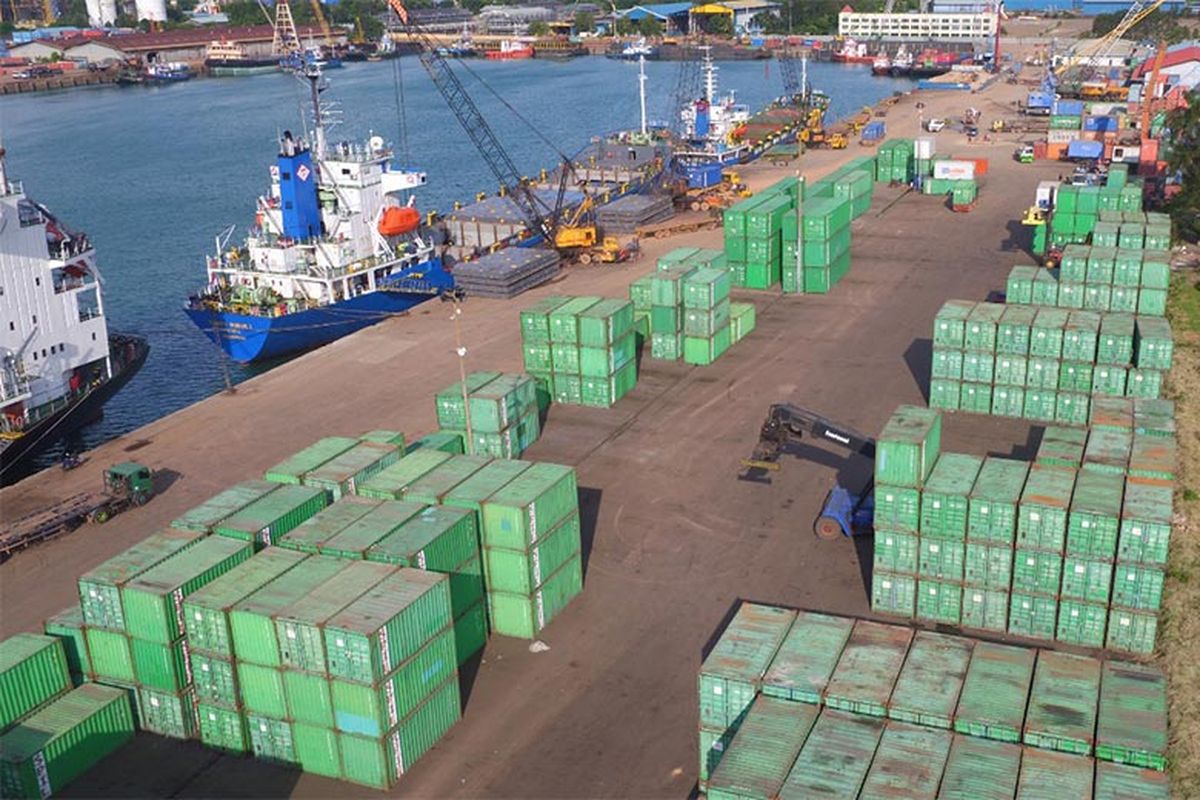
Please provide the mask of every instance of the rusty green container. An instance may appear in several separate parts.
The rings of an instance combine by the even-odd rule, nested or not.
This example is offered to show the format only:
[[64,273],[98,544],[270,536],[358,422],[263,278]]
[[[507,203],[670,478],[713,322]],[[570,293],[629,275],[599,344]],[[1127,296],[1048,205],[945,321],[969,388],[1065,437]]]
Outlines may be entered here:
[[453,458],[453,454],[442,450],[428,449],[418,449],[377,473],[356,487],[356,493],[364,497],[383,500],[401,500],[408,488],[426,475]]
[[1095,755],[1099,760],[1162,771],[1166,770],[1168,693],[1166,678],[1159,667],[1111,660],[1103,662],[1099,700]]
[[1020,742],[1028,697],[1033,678],[1036,652],[1029,649],[980,641],[975,644],[955,715],[954,728],[957,733],[1014,743]]
[[120,597],[120,587],[139,575],[179,551],[191,547],[204,538],[205,534],[197,531],[166,530],[151,536],[82,575],[78,582],[81,608],[87,625],[121,631],[125,629],[125,619]]
[[887,710],[887,704],[904,661],[913,633],[909,628],[860,620],[855,623],[854,629],[842,653],[825,693],[825,702],[828,706],[857,714],[884,716]]
[[920,496],[920,532],[922,536],[949,539],[965,539],[967,525],[969,497],[983,463],[981,458],[963,454],[947,453],[940,456]]
[[941,431],[941,415],[938,411],[912,406],[900,406],[886,424],[876,442],[875,477],[877,484],[901,487],[920,488],[931,474],[940,451]]
[[382,503],[320,545],[319,552],[324,555],[355,560],[364,560],[370,549],[421,515],[429,507],[417,502],[403,501],[383,501]]
[[282,537],[277,543],[279,547],[304,553],[316,554],[322,544],[379,505],[382,501],[355,496],[347,496],[318,512]]
[[734,800],[751,797],[776,798],[818,717],[818,707],[805,704],[794,703],[771,697],[761,696],[755,700],[736,734],[708,780],[707,796],[713,800]]
[[350,437],[326,437],[316,442],[266,471],[263,476],[267,481],[288,484],[300,484],[305,474],[356,446],[360,441]]
[[291,485],[285,485],[222,521],[214,530],[216,534],[243,541],[253,542],[258,549],[270,545],[329,504],[329,496],[325,489],[318,487]]
[[1097,659],[1043,650],[1038,657],[1027,710],[1022,741],[1027,745],[1086,756],[1091,754],[1094,742],[1101,677],[1101,664]]
[[950,730],[974,645],[971,639],[919,630],[913,639],[890,700],[888,710],[889,719]]
[[743,602],[701,666],[699,678],[700,725],[725,730],[738,725],[761,687],[764,676],[797,617],[797,612],[776,607]]
[[278,488],[276,481],[244,481],[219,493],[204,503],[189,510],[172,522],[170,526],[176,529],[209,532],[222,520]]

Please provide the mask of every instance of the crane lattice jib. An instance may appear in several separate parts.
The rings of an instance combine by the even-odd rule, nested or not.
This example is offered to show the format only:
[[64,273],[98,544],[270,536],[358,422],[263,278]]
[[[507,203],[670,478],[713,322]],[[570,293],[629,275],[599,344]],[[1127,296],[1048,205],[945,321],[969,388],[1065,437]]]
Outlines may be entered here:
[[421,45],[419,59],[463,128],[499,182],[502,189],[520,209],[530,232],[534,234],[540,233],[553,243],[553,221],[544,213],[540,203],[520,174],[515,165],[484,117],[447,61],[437,51],[437,46],[425,31],[411,19],[401,0],[388,0],[389,7],[396,13],[409,36]]
[[793,97],[800,95],[805,90],[801,85],[801,78],[797,69],[796,60],[790,51],[781,51],[778,55],[778,62],[786,96]]
[[[1088,52],[1081,54],[1081,61],[1072,66],[1093,67],[1111,55],[1118,41],[1128,32],[1165,4],[1166,0],[1135,0],[1130,6],[1120,23],[1094,43]],[[1064,65],[1058,72],[1064,71],[1068,68]]]

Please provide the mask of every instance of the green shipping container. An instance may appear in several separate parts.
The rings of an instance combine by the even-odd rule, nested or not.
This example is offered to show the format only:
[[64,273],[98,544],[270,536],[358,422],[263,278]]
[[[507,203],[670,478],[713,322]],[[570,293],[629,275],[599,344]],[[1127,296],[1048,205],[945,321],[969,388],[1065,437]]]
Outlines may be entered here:
[[[1015,266],[1009,273],[1006,286],[1006,303],[1021,304],[1028,304],[1032,302],[1033,283],[1037,273],[1037,267],[1025,266]],[[1064,255],[1064,263],[1068,260]]]
[[1056,359],[1062,358],[1063,335],[1070,318],[1068,311],[1056,308],[1039,308],[1031,332],[1030,355]]
[[941,308],[935,317],[933,339],[934,345],[948,348],[961,349],[964,345],[966,320],[976,304],[967,301],[949,300]]
[[325,507],[330,500],[326,490],[319,487],[285,485],[221,522],[213,533],[242,541],[252,542],[258,547],[267,547]]
[[915,616],[917,580],[914,575],[886,572],[878,569],[873,572],[872,581],[872,611],[911,619]]
[[168,645],[185,633],[183,598],[249,559],[253,552],[251,544],[219,537],[210,537],[145,571],[121,588],[121,597],[126,619],[126,628],[133,637]]
[[1105,645],[1108,649],[1143,655],[1148,655],[1154,652],[1158,616],[1156,612],[1144,612],[1113,608],[1110,611],[1110,616]]
[[906,533],[876,528],[873,545],[874,554],[873,563],[875,569],[884,572],[910,574],[916,574],[918,561],[918,536],[914,533]]
[[498,372],[477,372],[467,375],[465,383],[456,383],[439,392],[435,397],[435,407],[439,426],[445,428],[465,428],[467,401],[464,395],[468,397],[486,386],[502,374]]
[[797,617],[797,611],[743,602],[702,665],[699,674],[699,705],[701,726],[725,730],[738,725],[761,687],[763,678]]
[[1064,392],[1090,393],[1093,381],[1094,365],[1086,362],[1070,361],[1061,361],[1059,372],[1059,388]]
[[1110,559],[1115,555],[1124,485],[1124,476],[1083,470],[1078,475],[1069,515],[1066,545],[1066,552],[1073,555],[1090,556],[1101,559]]
[[1007,629],[1009,605],[1009,593],[1003,590],[985,589],[968,585],[963,589],[962,612],[962,627],[967,628],[976,628],[1004,633]]
[[950,732],[889,721],[884,731],[859,795],[864,799],[899,797],[933,800],[936,796],[954,736]]
[[1059,615],[1055,639],[1060,642],[1083,647],[1103,648],[1105,630],[1107,619],[1107,606],[1082,602],[1075,600],[1065,599],[1060,601]]
[[1094,742],[1101,674],[1101,663],[1096,659],[1043,650],[1038,656],[1024,728],[1023,742],[1028,745],[1087,756],[1091,754]]
[[744,302],[730,302],[730,318],[731,338],[733,343],[739,341],[754,330],[756,323],[756,314],[755,307],[752,303]]
[[290,605],[273,615],[282,666],[321,674],[327,671],[324,628],[328,620],[357,599],[367,594],[380,583],[394,574],[395,568],[386,564],[359,561],[354,562]]
[[1150,770],[1098,761],[1096,765],[1094,800],[1166,800],[1172,796],[1168,779],[1165,774]]
[[961,402],[961,381],[941,378],[932,378],[930,382],[930,388],[929,407],[933,409],[946,410],[958,410]]
[[528,595],[541,585],[546,577],[553,573],[580,550],[580,524],[578,512],[573,512],[569,516],[525,551],[487,547],[483,551],[485,573],[489,590]]
[[166,645],[135,638],[129,638],[129,646],[134,669],[135,682],[144,688],[166,692],[177,692],[187,688],[192,682],[186,639],[181,637],[176,642]]
[[[549,329],[551,341],[579,345],[579,315],[601,301],[600,297],[586,296],[573,298],[549,312]],[[655,282],[661,273],[655,276]]]
[[[944,581],[921,578],[918,582],[915,614],[917,619],[943,623],[958,626],[961,620],[962,585],[960,581]],[[943,544],[952,544],[961,546],[960,543],[943,542]]]
[[1014,551],[1012,573],[1012,590],[1018,592],[1057,596],[1061,587],[1062,573],[1062,557],[1059,552],[1018,548]]
[[323,636],[329,674],[346,680],[368,684],[377,682],[414,654],[439,631],[449,626],[452,620],[448,579],[441,574],[402,568],[350,603],[325,622]]
[[343,570],[356,566],[358,562],[349,562],[322,556],[311,556],[235,604],[228,612],[235,657],[240,661],[274,667],[282,664],[276,635],[275,616],[286,612],[320,586]]
[[522,550],[537,540],[579,506],[574,468],[540,462],[521,473],[481,502],[482,540],[484,545]]
[[338,743],[342,759],[344,780],[382,790],[390,789],[461,717],[461,701],[457,676],[449,679],[418,708],[382,737],[366,737],[344,733],[338,734]]
[[1125,662],[1105,661],[1102,667],[1095,749],[1096,759],[1161,771],[1166,770],[1167,730],[1167,681],[1161,670],[1156,667]]
[[325,489],[334,501],[344,496],[356,493],[357,486],[390,465],[400,460],[402,451],[398,446],[363,442],[306,474],[303,479],[303,485]]
[[919,488],[930,475],[940,451],[941,429],[941,415],[935,411],[914,406],[900,406],[888,421],[878,439],[875,466],[875,476],[878,484]]
[[456,665],[454,632],[448,626],[378,683],[370,685],[341,680],[332,680],[331,685],[332,706],[336,729],[341,732],[379,738],[419,706],[430,694],[456,673]]
[[0,736],[0,793],[7,797],[47,798],[59,792],[134,737],[134,725],[129,697],[125,690],[96,684],[86,684],[75,689],[30,716],[22,724]]
[[1020,741],[1027,700],[1033,677],[1036,651],[1029,649],[980,641],[976,642],[964,682],[955,716],[954,728],[957,733],[1014,743]]
[[722,328],[728,327],[730,322],[729,314],[730,310],[728,300],[722,300],[713,307],[706,309],[685,309],[683,317],[683,332],[686,337],[713,337],[719,335]]
[[1009,355],[1026,356],[1029,352],[1031,332],[1036,318],[1036,308],[1029,306],[1010,305],[1005,308],[997,329],[996,352]]
[[1009,618],[1009,632],[1021,636],[1049,640],[1054,638],[1056,627],[1058,604],[1055,598],[1029,594],[1019,594],[1014,590],[1011,599]]
[[924,631],[917,631],[894,689],[888,711],[888,718],[950,730],[973,648],[973,640]]
[[[352,448],[360,442],[350,437],[325,437],[264,472],[265,480],[278,483],[293,484],[300,484],[305,474]],[[222,505],[216,501],[228,493],[223,493],[211,501],[216,509]],[[236,512],[250,503],[246,503],[232,511]]]
[[[495,433],[504,431],[530,409],[535,401],[535,390],[528,376],[502,374],[482,388],[471,393],[468,402],[473,432]],[[557,363],[559,348],[556,343],[553,347],[554,358]],[[577,351],[572,344],[566,348],[568,352],[574,352],[577,358]],[[633,306],[629,305],[631,321]]]
[[[356,560],[366,559],[369,551],[376,545],[424,514],[429,507],[419,502],[407,501],[383,501],[374,509],[320,545],[319,552],[324,555]],[[474,456],[464,456],[460,458],[481,458]]]
[[1011,543],[1015,535],[1018,506],[1029,470],[1029,463],[989,456],[984,461],[969,499],[967,538],[974,540]]
[[464,445],[462,435],[455,431],[449,431],[439,430],[438,432],[426,435],[406,448],[406,456],[422,450],[439,451],[460,455],[464,453]]
[[[71,679],[74,685],[82,683],[87,673],[92,671],[86,643],[83,614],[78,604],[69,607],[47,619],[43,625],[45,635],[57,638],[62,645]],[[7,690],[0,690],[0,695],[8,695]]]
[[696,365],[707,365],[712,363],[726,351],[731,343],[731,335],[727,321],[724,326],[717,329],[711,337],[684,336],[682,356],[685,363]]
[[221,492],[204,503],[189,510],[172,522],[171,527],[176,529],[209,532],[222,520],[278,488],[278,482],[265,481],[246,481],[235,485]]
[[977,738],[960,736],[954,739],[946,765],[938,797],[950,800],[1007,800],[1015,796],[1018,781],[1021,756],[1021,748],[1017,745]]
[[355,496],[347,496],[317,513],[296,527],[277,542],[279,547],[303,553],[314,554],[319,552],[320,546],[378,506],[382,501]]
[[271,548],[244,562],[185,598],[183,604],[184,625],[189,646],[229,657],[233,655],[232,639],[229,622],[229,611],[239,602],[302,562],[306,556],[302,553]]
[[970,383],[964,382],[961,387],[960,410],[973,413],[986,414],[991,413],[992,399],[992,387],[988,384]]
[[977,304],[968,316],[964,332],[964,348],[968,350],[975,350],[985,352],[996,352],[996,339],[998,326],[1007,307],[1003,304],[982,302]]
[[341,774],[340,757],[336,734],[327,728],[296,721],[292,727],[296,757],[302,771],[337,779]]
[[487,597],[492,630],[498,634],[517,638],[532,639],[582,591],[582,565],[581,558],[578,554],[548,578],[531,596],[489,591]]
[[238,708],[200,701],[197,708],[199,720],[199,739],[207,747],[235,754],[248,753],[250,748],[245,716]]
[[1025,387],[1028,363],[1026,356],[1008,355],[996,355],[995,362],[995,373],[994,382],[999,385],[1004,385],[1014,387]]
[[968,542],[965,549],[964,580],[970,587],[1003,590],[1007,591],[1012,581],[1012,568],[1013,552],[1007,544],[989,544],[985,542]]
[[360,441],[371,442],[398,446],[402,452],[405,450],[406,442],[403,432],[383,429],[377,429],[368,432],[358,437]]
[[72,685],[63,643],[56,637],[30,633],[18,633],[0,642],[0,730],[4,730],[48,701],[70,690]]
[[1036,463],[1030,469],[1021,497],[1017,523],[1016,542],[1019,547],[1038,549],[1061,553],[1064,548],[1068,511],[1076,477],[1076,470],[1065,467]]
[[762,693],[767,696],[819,705],[838,660],[851,634],[854,620],[804,611],[800,611],[762,678]]
[[777,797],[818,716],[818,707],[767,697],[758,697],[709,778],[707,792],[708,798],[732,800],[751,797]]
[[1121,563],[1117,563],[1112,588],[1112,604],[1127,609],[1135,610],[1157,611],[1161,606],[1165,575],[1163,569],[1155,566]]
[[181,740],[190,740],[198,737],[200,721],[194,692],[191,688],[177,692],[141,687],[138,692],[137,708],[139,725],[142,730]]
[[1160,566],[1166,564],[1173,521],[1173,493],[1169,483],[1136,478],[1126,479],[1117,553],[1118,560],[1134,562]]
[[885,728],[884,720],[838,711],[824,710],[817,719],[807,739],[778,794],[759,796],[786,798],[817,797],[857,797],[867,774]]
[[855,713],[876,716],[886,716],[887,704],[905,658],[913,633],[909,628],[860,620],[855,623],[854,629],[843,651],[826,690],[825,702],[827,706]]
[[1088,417],[1090,402],[1088,395],[1072,393],[1060,392],[1056,398],[1055,422],[1072,425],[1086,425]]
[[1076,556],[1067,556],[1063,562],[1060,596],[1064,598],[1085,601],[1107,605],[1113,576],[1112,563],[1108,561],[1088,559]]
[[993,354],[973,351],[962,352],[962,377],[966,381],[991,384],[995,378],[996,358]]
[[128,636],[124,633],[89,627],[85,633],[88,650],[95,678],[104,681],[131,684],[135,682],[134,666]]
[[231,659],[198,650],[189,650],[189,657],[192,678],[198,701],[202,703],[216,703],[231,707],[238,705],[240,698],[236,678],[236,669]]
[[[551,296],[542,299],[520,312],[520,323],[522,340],[527,343],[545,343],[550,341],[550,333],[549,316],[551,312],[567,302],[570,298],[563,296]],[[630,291],[634,294],[634,288],[631,284]],[[638,280],[635,284],[643,282]]]
[[177,552],[192,546],[203,539],[204,534],[197,531],[166,530],[151,536],[82,575],[78,582],[81,608],[87,625],[124,631],[125,621],[120,599],[120,587]]
[[248,731],[251,751],[257,759],[290,766],[299,766],[295,748],[292,723],[281,719],[276,719],[257,714],[246,713],[246,726]]
[[959,350],[935,348],[932,354],[931,377],[958,380],[963,379],[964,352]]
[[[1031,301],[1034,306],[1043,307],[1051,307],[1059,305],[1060,293],[1060,282],[1061,274],[1059,270],[1053,269],[1041,269],[1035,275],[1031,290]],[[1067,282],[1062,285],[1080,285]]]
[[413,452],[377,473],[364,482],[356,486],[356,493],[361,496],[379,500],[401,499],[408,488],[417,482],[426,475],[453,458],[453,454],[440,450],[422,449]]

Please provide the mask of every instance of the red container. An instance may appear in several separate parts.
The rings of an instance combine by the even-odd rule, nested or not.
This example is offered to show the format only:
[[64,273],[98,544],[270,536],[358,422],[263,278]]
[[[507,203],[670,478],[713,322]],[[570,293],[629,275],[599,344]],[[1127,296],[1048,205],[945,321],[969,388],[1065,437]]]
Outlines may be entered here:
[[1157,139],[1142,138],[1139,156],[1139,161],[1143,163],[1154,162],[1158,160],[1159,143]]
[[1047,158],[1047,150],[1048,144],[1044,141],[1038,141],[1033,144],[1034,154],[1034,158],[1037,160],[1043,160]]

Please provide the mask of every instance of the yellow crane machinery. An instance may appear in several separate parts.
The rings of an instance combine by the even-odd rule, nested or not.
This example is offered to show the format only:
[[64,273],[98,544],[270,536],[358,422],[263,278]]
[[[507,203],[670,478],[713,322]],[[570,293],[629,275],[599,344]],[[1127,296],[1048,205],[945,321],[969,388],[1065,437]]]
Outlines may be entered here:
[[1127,96],[1127,90],[1120,91],[1124,87],[1112,87],[1106,79],[1097,79],[1096,74],[1099,68],[1112,53],[1118,41],[1133,28],[1163,6],[1166,0],[1133,0],[1123,18],[1113,29],[1084,48],[1075,52],[1070,60],[1051,70],[1052,81],[1064,91],[1073,91],[1088,99],[1122,99]]
[[323,33],[325,44],[332,49],[334,42],[331,29],[323,12],[320,0],[310,0],[311,6],[315,17]]
[[554,240],[555,247],[560,250],[577,250],[594,246],[598,239],[598,232],[594,220],[594,212],[595,206],[591,196],[587,195],[572,212],[561,219],[555,231]]

